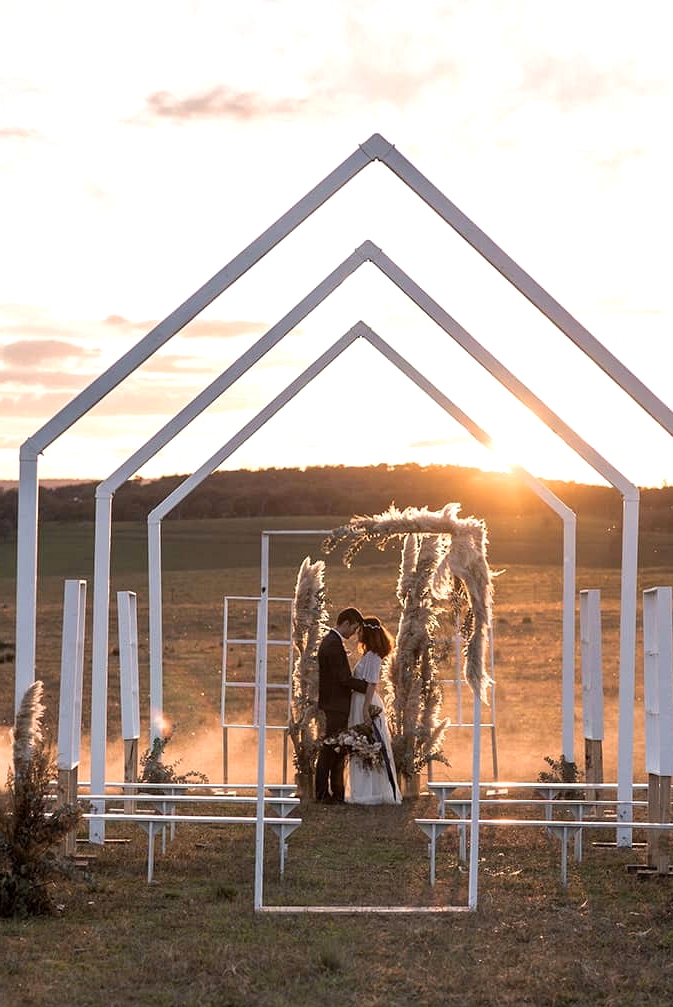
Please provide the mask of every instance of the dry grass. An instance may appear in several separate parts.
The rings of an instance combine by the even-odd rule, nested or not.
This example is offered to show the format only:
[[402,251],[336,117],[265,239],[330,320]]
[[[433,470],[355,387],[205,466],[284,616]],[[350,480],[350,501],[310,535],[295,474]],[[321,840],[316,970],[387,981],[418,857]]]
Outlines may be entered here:
[[[105,846],[90,869],[90,879],[62,893],[62,918],[0,922],[3,965],[0,975],[0,1002],[9,1007],[67,1004],[73,1007],[114,1003],[191,1007],[214,1005],[276,1007],[290,1003],[381,1007],[532,1004],[541,1007],[564,1005],[665,1005],[673,994],[673,905],[670,881],[627,874],[626,865],[640,858],[636,852],[586,848],[583,864],[570,866],[567,891],[559,885],[559,846],[541,832],[499,831],[483,842],[478,912],[429,916],[255,915],[252,910],[254,863],[252,830],[181,827],[165,858],[158,859],[154,886],[145,882],[146,839],[138,829],[124,828],[129,844]],[[436,888],[429,888],[426,839],[412,820],[433,813],[432,799],[425,796],[398,807],[375,809],[303,805],[303,826],[292,836],[284,883],[277,881],[277,844],[271,836],[266,845],[265,904],[415,905],[466,904],[466,874],[457,862],[455,834],[448,832],[441,842]]]

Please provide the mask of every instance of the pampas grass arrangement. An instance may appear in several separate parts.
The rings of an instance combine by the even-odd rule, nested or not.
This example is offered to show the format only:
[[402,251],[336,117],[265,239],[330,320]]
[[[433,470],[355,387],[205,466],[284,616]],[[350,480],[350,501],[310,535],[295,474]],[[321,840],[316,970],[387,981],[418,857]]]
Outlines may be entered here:
[[322,725],[318,703],[318,667],[317,654],[319,645],[329,626],[325,602],[324,563],[321,559],[311,564],[310,557],[306,557],[300,566],[295,587],[292,615],[292,638],[296,653],[292,676],[291,713],[288,725],[289,735],[294,748],[294,763],[297,771],[299,788],[312,795],[314,770],[322,733]]
[[43,735],[43,718],[45,709],[42,703],[43,684],[37,680],[24,694],[12,733],[12,767],[8,773],[7,792],[0,806],[0,916],[4,917],[46,914],[53,910],[52,884],[55,874],[70,873],[70,866],[58,854],[57,845],[78,824],[82,811],[76,804],[56,807],[50,798],[51,782],[56,774],[56,767]]
[[430,588],[433,576],[443,555],[441,537],[434,535],[409,534],[404,538],[397,589],[397,597],[402,607],[392,659],[385,670],[385,695],[396,767],[408,786],[413,779],[430,760],[447,761],[442,752],[442,743],[449,720],[441,718],[442,695],[435,658],[434,641],[438,626],[439,605]]

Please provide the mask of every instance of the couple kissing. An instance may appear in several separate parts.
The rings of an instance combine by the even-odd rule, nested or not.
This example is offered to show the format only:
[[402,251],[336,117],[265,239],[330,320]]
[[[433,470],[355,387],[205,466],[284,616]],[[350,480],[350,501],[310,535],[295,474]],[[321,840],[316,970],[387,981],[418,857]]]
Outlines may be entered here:
[[[392,651],[392,638],[378,618],[362,616],[356,608],[345,608],[337,617],[336,624],[324,637],[318,649],[319,681],[318,705],[326,717],[326,734],[317,761],[315,781],[317,801],[324,803],[348,803],[366,805],[399,804],[401,799],[383,703],[377,691],[382,660]],[[373,740],[372,749],[378,750],[375,762],[353,745],[346,765],[347,746],[359,737],[356,732],[347,737],[348,728],[362,727]],[[355,636],[358,640],[361,657],[352,673],[344,643]],[[334,743],[345,738],[345,743]]]

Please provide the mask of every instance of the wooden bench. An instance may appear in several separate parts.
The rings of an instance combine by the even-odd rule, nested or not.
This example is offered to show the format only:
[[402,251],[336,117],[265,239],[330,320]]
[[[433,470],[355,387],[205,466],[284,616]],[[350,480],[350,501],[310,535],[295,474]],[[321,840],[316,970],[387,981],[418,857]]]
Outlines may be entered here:
[[[585,829],[602,829],[614,827],[614,822],[598,821],[579,818],[573,821],[541,819],[481,818],[477,821],[479,827],[501,827],[542,828],[561,841],[561,882],[563,887],[567,887],[567,859],[568,839],[580,836]],[[430,884],[434,886],[435,878],[436,843],[438,838],[448,829],[454,827],[466,829],[473,824],[470,817],[449,819],[444,818],[430,819],[415,819],[416,823],[429,838],[430,872]],[[631,829],[671,831],[671,823],[659,823],[636,821],[619,821],[620,827]],[[591,805],[596,802],[584,802]]]
[[[164,793],[169,787],[163,787],[163,792],[153,792],[124,794],[82,795],[79,799],[104,804],[111,801],[130,806],[134,810],[93,810],[82,815],[85,820],[100,820],[108,822],[136,823],[146,830],[148,835],[147,878],[148,884],[153,881],[155,852],[155,840],[158,834],[162,836],[162,853],[166,852],[166,830],[170,827],[170,835],[173,839],[176,824],[219,824],[223,825],[256,824],[257,816],[236,816],[219,814],[180,813],[175,809],[180,805],[257,805],[257,796],[248,796],[208,794]],[[279,862],[280,878],[284,875],[288,838],[301,825],[301,819],[288,817],[291,811],[300,805],[299,799],[287,796],[273,797],[264,796],[264,808],[274,810],[277,817],[264,817],[263,822],[279,837],[280,851]],[[135,811],[135,804],[150,804],[155,810]]]

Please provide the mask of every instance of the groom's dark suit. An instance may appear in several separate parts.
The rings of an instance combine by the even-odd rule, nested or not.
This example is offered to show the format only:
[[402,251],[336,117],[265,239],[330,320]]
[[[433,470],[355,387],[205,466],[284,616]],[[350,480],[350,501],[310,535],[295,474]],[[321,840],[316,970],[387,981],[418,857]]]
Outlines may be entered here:
[[[324,711],[326,719],[326,737],[334,736],[347,727],[352,691],[366,692],[367,682],[352,677],[342,637],[332,628],[322,640],[318,650],[319,678],[319,691],[318,706]],[[322,745],[316,768],[316,799],[342,801],[344,797],[344,753],[336,753],[332,745]]]

